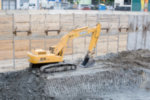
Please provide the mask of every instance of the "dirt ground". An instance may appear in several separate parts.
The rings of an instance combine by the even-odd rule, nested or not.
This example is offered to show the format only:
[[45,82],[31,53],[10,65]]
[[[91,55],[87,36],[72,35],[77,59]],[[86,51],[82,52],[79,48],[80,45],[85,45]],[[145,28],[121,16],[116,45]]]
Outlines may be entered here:
[[[78,67],[76,71],[71,71],[52,74],[44,74],[35,69],[34,70],[28,69],[20,71],[14,72],[0,73],[0,99],[3,100],[149,100],[150,98],[149,93],[150,95],[150,51],[146,50],[138,50],[136,51],[127,51],[121,52],[117,54],[112,53],[102,56],[96,57],[94,65],[92,65],[88,68],[84,68]],[[77,59],[73,61],[78,64],[82,59]]]

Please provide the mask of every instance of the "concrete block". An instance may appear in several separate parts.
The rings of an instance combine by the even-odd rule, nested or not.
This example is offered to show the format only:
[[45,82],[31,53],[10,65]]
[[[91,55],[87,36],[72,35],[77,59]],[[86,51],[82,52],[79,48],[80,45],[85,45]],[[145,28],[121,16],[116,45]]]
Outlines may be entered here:
[[106,18],[110,15],[106,14],[98,14],[98,17],[101,19]]
[[38,31],[32,31],[31,37],[32,36],[43,36],[44,37],[46,35],[45,32],[41,31],[36,32]]
[[61,23],[66,23],[73,22],[73,14],[62,14],[61,17]]
[[11,59],[12,59],[13,55],[12,48],[13,47],[12,44],[12,40],[1,40],[0,43],[0,53],[1,57],[0,55],[0,60]]
[[[49,12],[49,10],[28,10],[28,12],[29,14],[47,14]],[[50,10],[50,11],[52,11]]]
[[87,14],[87,17],[90,18],[97,18],[97,15],[99,14]]
[[86,22],[86,18],[85,14],[75,14],[74,17],[74,23],[82,23],[80,22],[85,23]]
[[18,32],[17,31],[16,36],[22,36],[20,37],[28,36],[28,32]]
[[73,26],[74,25],[73,22],[68,22],[64,23],[61,23],[61,26]]
[[110,28],[114,29],[118,29],[119,27],[119,23],[109,23],[110,27]]
[[100,22],[102,28],[109,28],[109,23],[107,22]]
[[74,22],[75,23],[86,23],[87,22],[85,18],[83,19],[84,18],[81,19],[80,17],[79,19],[75,19]]
[[61,27],[61,31],[70,31],[74,29],[76,29],[76,27],[72,25],[73,26],[69,25],[71,26],[63,26]]
[[30,22],[30,15],[28,14],[24,14],[18,15],[20,14],[15,14],[14,17],[14,22],[17,22],[15,23],[20,22]]
[[49,31],[47,35],[50,36],[58,36],[60,34],[56,31]]
[[124,28],[128,28],[129,26],[129,24],[127,23],[120,23],[120,26],[118,27]]
[[53,14],[49,15],[46,15],[46,22],[49,23],[59,23],[60,21],[60,15],[58,14]]
[[[0,48],[1,46],[0,51],[1,51],[5,50],[3,51],[8,50],[12,50],[12,40],[2,40],[4,41],[0,41]],[[7,44],[7,45],[6,46],[6,44]]]
[[111,15],[107,14],[109,15],[105,14],[104,15],[100,15],[98,19],[99,21],[104,22],[111,22],[109,23],[119,22],[119,16],[117,15]]
[[74,18],[77,19],[81,19],[79,18],[84,19],[85,19],[86,15],[84,14],[74,14]]
[[46,23],[45,25],[45,29],[52,30],[59,30],[60,28],[60,27],[59,23]]
[[1,31],[0,33],[0,37],[4,37],[2,36],[6,37],[4,36],[12,37],[13,34],[12,31]]
[[15,25],[15,29],[17,29],[17,31],[28,31],[30,28],[30,24],[28,23],[16,23]]
[[3,23],[12,23],[12,16],[10,15],[0,15],[0,24]]
[[97,22],[95,21],[89,21],[87,22],[89,27],[95,27],[97,24]]
[[31,31],[34,32],[44,32],[45,28],[45,24],[43,23],[35,23],[37,24],[33,23],[31,25]]
[[0,32],[6,31],[11,32],[12,30],[12,23],[3,23],[5,24],[0,23]]
[[[76,16],[74,20],[74,25],[77,26],[75,25],[82,26],[86,26],[87,25],[87,21],[85,15],[84,13],[84,15],[78,14],[77,16],[75,15]],[[82,17],[79,17],[80,16]]]
[[34,49],[40,49],[38,48],[42,49],[46,49],[44,47],[44,38],[40,40],[31,40],[31,45],[32,43],[31,48]]
[[129,16],[127,15],[120,15],[120,23],[128,23],[129,19]]
[[10,15],[0,15],[0,35],[3,36],[11,35],[12,33],[12,16]]
[[44,23],[45,21],[45,15],[41,15],[35,14],[36,15],[31,15],[31,20],[32,24],[33,22],[40,23]]
[[46,39],[46,45],[47,43],[46,48],[47,49],[49,49],[50,46],[58,45],[57,44],[60,40],[61,39],[54,38],[52,39]]
[[90,21],[88,20],[93,21],[97,21],[97,17],[98,19],[97,14],[95,14],[91,15],[93,14],[88,14],[87,17],[87,21]]

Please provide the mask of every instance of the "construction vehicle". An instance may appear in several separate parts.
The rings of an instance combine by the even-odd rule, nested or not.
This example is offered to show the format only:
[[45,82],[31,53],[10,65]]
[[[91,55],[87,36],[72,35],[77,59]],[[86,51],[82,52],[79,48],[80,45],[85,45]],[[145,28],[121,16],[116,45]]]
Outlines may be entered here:
[[97,24],[97,26],[93,28],[84,27],[84,28],[75,29],[70,32],[62,37],[58,44],[54,46],[50,47],[48,51],[41,49],[30,50],[32,51],[27,53],[27,54],[29,58],[30,66],[33,67],[40,67],[40,70],[43,72],[50,72],[50,73],[54,72],[58,72],[71,70],[75,70],[77,66],[77,65],[70,63],[65,63],[63,59],[65,49],[68,41],[74,39],[78,37],[84,36],[90,34],[92,34],[89,46],[88,51],[81,65],[84,66],[86,66],[90,58],[93,56],[94,52],[94,48],[96,48],[97,43],[100,33],[101,29],[101,25],[99,24]]

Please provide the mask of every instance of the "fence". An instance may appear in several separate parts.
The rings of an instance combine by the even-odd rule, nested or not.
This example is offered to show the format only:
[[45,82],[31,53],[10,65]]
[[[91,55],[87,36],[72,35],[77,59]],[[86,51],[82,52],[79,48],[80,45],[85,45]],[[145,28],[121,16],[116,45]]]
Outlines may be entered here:
[[[15,70],[20,69],[27,67],[28,67],[28,63],[26,53],[32,49],[37,48],[46,49],[47,51],[49,47],[56,44],[60,39],[61,37],[72,29],[79,27],[86,26],[92,27],[96,26],[96,23],[100,22],[102,25],[102,31],[99,39],[98,42],[95,55],[98,56],[113,52],[114,53],[127,50],[127,44],[128,32],[127,34],[129,17],[128,15],[108,14],[99,14],[101,13],[91,14],[86,13],[80,14],[76,13],[66,14],[61,13],[59,14],[29,14],[21,15],[23,14],[16,15],[18,14],[1,15],[0,17],[3,16],[8,16],[10,20],[9,21],[5,19],[7,17],[2,17],[6,20],[1,20],[0,24],[3,26],[3,24],[7,24],[7,28],[3,28],[3,32],[1,29],[0,46],[1,46],[0,53],[1,54],[0,59],[1,67],[4,71],[6,68],[6,70],[15,68]],[[72,60],[80,58],[83,58],[87,51],[90,40],[90,36],[89,35],[87,36],[81,37],[68,42],[68,46],[66,50],[65,60]],[[18,18],[17,19],[18,16],[22,16]],[[9,26],[11,28],[8,30]],[[57,19],[56,17],[55,15],[57,15]],[[8,25],[11,24],[10,26]],[[6,33],[5,35],[3,34]]]

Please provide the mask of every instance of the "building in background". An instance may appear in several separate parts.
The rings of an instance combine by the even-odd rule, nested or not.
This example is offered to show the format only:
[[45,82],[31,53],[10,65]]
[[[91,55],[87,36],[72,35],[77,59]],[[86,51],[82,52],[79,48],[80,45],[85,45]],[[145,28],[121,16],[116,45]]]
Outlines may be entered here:
[[38,9],[38,0],[29,0],[29,9],[34,10]]
[[32,10],[35,9],[39,9],[39,0],[17,0],[17,6],[18,4],[17,9],[28,9]]
[[1,0],[1,6],[2,10],[10,10],[23,9],[37,9],[37,5],[38,7],[37,2],[39,0]]
[[13,10],[17,9],[17,0],[1,0],[1,9],[4,10]]
[[79,0],[78,5],[78,9],[81,10],[91,10],[91,8],[92,0]]
[[92,2],[92,0],[79,0],[79,4],[83,4],[90,5]]
[[61,3],[64,3],[68,1],[66,0],[61,1],[63,0],[40,0],[39,3],[39,8],[42,9],[60,9],[61,7]]
[[[92,8],[94,4],[95,9],[94,7],[95,10],[96,8],[99,4],[99,3],[104,2],[105,2],[106,6],[111,5],[115,10],[128,11],[146,11],[144,12],[150,11],[150,0],[0,0],[0,9],[4,10],[8,10],[23,9],[65,9],[72,8],[70,9],[77,8],[81,9],[84,8],[89,9],[90,7]],[[113,2],[112,6],[111,4],[106,4],[109,2],[111,2],[109,1]],[[74,6],[75,5],[77,6]]]
[[132,9],[131,0],[114,0],[114,6],[115,10],[128,11],[130,11]]
[[17,9],[28,9],[29,4],[29,0],[17,0]]
[[99,5],[100,1],[101,0],[92,0],[92,4],[95,5]]

